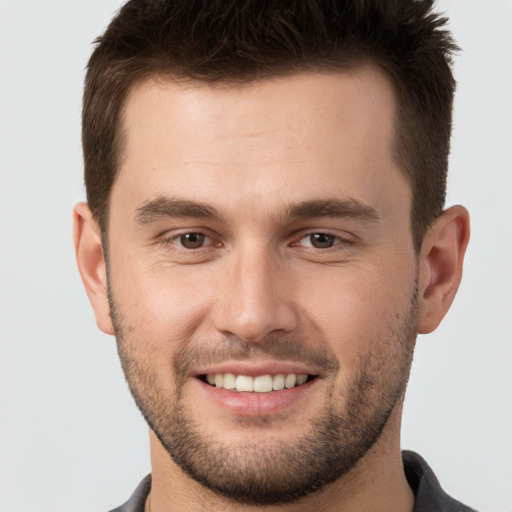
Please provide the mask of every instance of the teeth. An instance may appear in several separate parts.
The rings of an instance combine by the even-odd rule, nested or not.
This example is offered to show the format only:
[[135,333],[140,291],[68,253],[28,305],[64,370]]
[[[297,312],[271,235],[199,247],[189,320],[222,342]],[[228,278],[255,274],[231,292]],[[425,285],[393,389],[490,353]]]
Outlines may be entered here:
[[216,374],[215,377],[215,386],[221,388],[219,387],[223,387],[224,375],[222,374]]
[[236,390],[240,392],[242,391],[251,392],[254,390],[254,379],[248,376],[238,375],[236,378]]
[[308,374],[291,374],[261,375],[253,378],[249,376],[241,375],[236,376],[232,373],[225,374],[210,374],[206,375],[206,379],[209,384],[213,386],[230,390],[235,390],[239,392],[251,392],[264,393],[272,391],[278,391],[291,388],[302,385],[307,381]]
[[223,385],[224,389],[228,389],[228,390],[237,388],[236,387],[236,378],[234,374],[230,373],[226,373],[225,375],[224,373]]
[[305,383],[307,379],[307,375],[305,374],[300,374],[296,376],[296,385],[299,386]]
[[295,387],[297,378],[295,374],[290,374],[286,376],[285,383],[285,387],[288,389]]
[[285,386],[285,375],[283,374],[278,374],[274,376],[272,385],[273,389],[274,390],[278,391],[279,390],[283,390]]
[[264,376],[259,376],[255,378],[254,379],[254,391],[257,392],[268,392],[272,391],[273,384],[271,375],[262,375]]

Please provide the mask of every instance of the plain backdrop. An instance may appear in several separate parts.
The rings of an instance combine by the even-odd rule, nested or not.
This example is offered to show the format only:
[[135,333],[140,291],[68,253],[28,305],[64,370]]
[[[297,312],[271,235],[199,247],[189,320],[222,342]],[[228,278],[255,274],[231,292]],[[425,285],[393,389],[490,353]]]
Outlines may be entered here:
[[[76,269],[71,239],[71,212],[74,202],[84,199],[79,125],[84,69],[95,37],[102,31],[121,2],[116,0],[0,0],[0,510],[6,512],[78,512],[107,511],[125,501],[143,476],[150,470],[146,427],[133,403],[119,366],[113,339],[98,331]],[[472,239],[467,256],[464,280],[458,296],[443,325],[433,334],[419,338],[405,409],[402,445],[425,456],[448,493],[482,511],[512,512],[512,204],[512,0],[449,0],[439,2],[439,9],[447,12],[456,38],[463,49],[454,67],[458,83],[448,204],[463,203],[472,214]]]

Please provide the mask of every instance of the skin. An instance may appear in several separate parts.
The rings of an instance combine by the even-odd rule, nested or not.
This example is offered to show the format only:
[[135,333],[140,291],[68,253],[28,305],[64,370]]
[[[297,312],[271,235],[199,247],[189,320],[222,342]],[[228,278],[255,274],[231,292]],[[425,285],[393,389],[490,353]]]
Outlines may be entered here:
[[[369,65],[348,74],[301,74],[239,86],[183,84],[156,78],[135,86],[126,103],[124,124],[127,137],[119,176],[113,187],[109,215],[109,270],[108,275],[99,230],[86,204],[75,207],[75,242],[79,268],[100,329],[112,335],[116,329],[123,363],[133,389],[147,400],[171,405],[179,399],[187,419],[196,426],[207,426],[206,437],[213,445],[256,448],[296,447],[328,408],[346,417],[361,370],[371,368],[375,383],[365,393],[369,417],[385,401],[393,405],[379,438],[345,475],[299,501],[269,507],[265,510],[378,510],[411,511],[414,499],[404,475],[400,455],[400,424],[403,395],[417,332],[426,333],[435,329],[449,308],[461,279],[463,255],[470,235],[467,210],[456,206],[444,212],[425,236],[419,255],[414,252],[410,225],[411,187],[393,160],[394,91],[385,74]],[[286,364],[301,364],[306,372],[319,376],[285,405],[267,409],[249,405],[237,411],[213,400],[196,375],[221,364],[239,365],[241,374]],[[259,510],[258,506],[235,503],[205,488],[183,472],[151,431],[152,485],[151,508],[155,512],[204,510],[205,502],[211,510]],[[315,368],[311,356],[293,358],[291,349],[275,350],[280,339],[308,354],[327,354],[332,367]],[[207,244],[192,250],[180,245],[184,233],[204,233]],[[250,357],[242,362],[229,349],[231,338],[250,348]],[[189,350],[194,356],[177,387],[176,364]],[[333,247],[311,247],[312,233],[329,233]],[[324,213],[303,207],[323,201]],[[325,214],[325,201],[342,201]]]

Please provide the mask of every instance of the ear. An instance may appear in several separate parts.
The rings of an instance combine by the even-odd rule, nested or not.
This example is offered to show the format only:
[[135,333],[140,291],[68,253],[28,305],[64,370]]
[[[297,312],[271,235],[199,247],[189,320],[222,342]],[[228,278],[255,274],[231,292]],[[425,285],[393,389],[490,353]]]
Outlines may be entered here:
[[73,210],[73,236],[77,262],[79,271],[90,302],[94,311],[98,327],[107,334],[114,334],[108,299],[106,266],[99,227],[86,203],[78,203]]
[[455,206],[445,211],[437,219],[424,238],[420,256],[420,276],[418,332],[424,334],[434,331],[449,309],[457,291],[462,277],[463,261],[470,234],[469,215],[466,209],[461,206]]

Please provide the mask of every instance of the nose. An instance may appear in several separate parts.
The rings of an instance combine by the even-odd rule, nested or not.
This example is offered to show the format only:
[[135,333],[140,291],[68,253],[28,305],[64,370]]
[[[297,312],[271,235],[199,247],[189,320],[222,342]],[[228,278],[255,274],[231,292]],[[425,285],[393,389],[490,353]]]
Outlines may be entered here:
[[269,250],[261,249],[247,248],[234,251],[224,261],[224,271],[218,274],[219,283],[217,299],[213,315],[213,322],[216,329],[226,335],[234,335],[247,342],[257,342],[276,332],[290,332],[297,327],[299,319],[298,311],[293,302],[293,295],[289,272],[284,262],[278,261],[279,257],[272,257]]

